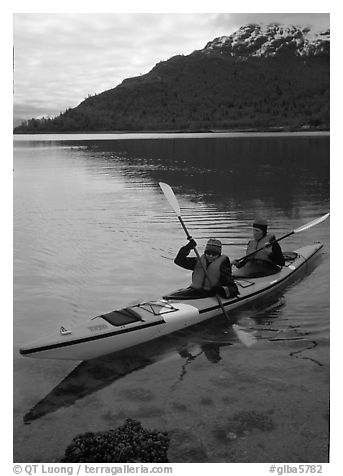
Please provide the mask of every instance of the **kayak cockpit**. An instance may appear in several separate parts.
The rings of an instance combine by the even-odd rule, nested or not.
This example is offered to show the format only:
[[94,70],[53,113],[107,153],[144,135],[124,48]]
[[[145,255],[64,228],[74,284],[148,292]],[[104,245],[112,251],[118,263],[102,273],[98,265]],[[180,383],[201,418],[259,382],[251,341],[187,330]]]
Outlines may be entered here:
[[[233,275],[234,279],[247,278],[262,278],[270,276],[279,274],[283,267],[260,259],[250,258],[243,267],[234,270]],[[288,266],[292,263],[298,258],[298,254],[294,252],[284,252],[283,255],[285,262],[284,266]]]

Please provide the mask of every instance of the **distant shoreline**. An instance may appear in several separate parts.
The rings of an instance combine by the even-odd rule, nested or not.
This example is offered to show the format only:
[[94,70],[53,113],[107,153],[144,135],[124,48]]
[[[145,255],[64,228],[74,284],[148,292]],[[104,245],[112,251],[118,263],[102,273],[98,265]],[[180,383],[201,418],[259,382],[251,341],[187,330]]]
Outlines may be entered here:
[[117,131],[119,130],[111,131],[74,131],[38,132],[13,132],[13,135],[24,135],[28,136],[35,135],[76,135],[80,134],[84,135],[109,134],[117,135],[124,134],[195,134],[226,134],[263,133],[269,134],[286,133],[330,133],[330,128],[300,128],[276,127],[274,128],[268,128],[228,129],[188,130],[141,130],[133,131],[129,130]]

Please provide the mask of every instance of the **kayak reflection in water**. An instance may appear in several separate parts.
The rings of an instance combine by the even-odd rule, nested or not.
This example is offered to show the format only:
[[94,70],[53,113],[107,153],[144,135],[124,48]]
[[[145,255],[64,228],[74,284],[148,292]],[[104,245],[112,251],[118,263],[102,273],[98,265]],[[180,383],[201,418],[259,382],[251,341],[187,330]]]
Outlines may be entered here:
[[204,354],[207,359],[210,363],[216,364],[222,359],[220,355],[220,347],[228,345],[232,345],[232,343],[201,343],[199,349],[189,349],[187,345],[179,350],[179,355],[186,360],[182,367],[178,382],[174,386],[174,387],[183,380],[187,372],[187,366],[198,357],[203,354]]
[[198,245],[192,238],[187,245],[181,247],[174,261],[180,267],[193,271],[192,278],[192,283],[190,287],[183,291],[184,295],[197,298],[218,295],[224,298],[235,297],[239,292],[232,276],[231,264],[228,256],[222,254],[222,245],[219,239],[210,238],[206,245],[204,253],[199,259],[196,257],[188,257],[189,253]]
[[[196,359],[199,355],[204,354],[209,362],[214,363],[218,363],[221,359],[220,353],[220,349],[221,345],[212,343],[204,343],[200,345],[200,350],[195,355],[190,352],[186,347],[179,350],[179,354],[182,358],[186,358],[186,363]],[[223,344],[226,345],[232,345],[230,344]]]
[[[268,225],[267,221],[262,218],[256,218],[253,224],[253,238],[248,242],[246,254],[247,255],[254,253],[252,256],[242,260],[235,260],[231,263],[238,268],[234,273],[234,277],[244,277],[248,278],[259,277],[277,273],[285,263],[284,257],[279,243],[275,241],[275,235],[267,233]],[[260,251],[254,252],[262,248]]]

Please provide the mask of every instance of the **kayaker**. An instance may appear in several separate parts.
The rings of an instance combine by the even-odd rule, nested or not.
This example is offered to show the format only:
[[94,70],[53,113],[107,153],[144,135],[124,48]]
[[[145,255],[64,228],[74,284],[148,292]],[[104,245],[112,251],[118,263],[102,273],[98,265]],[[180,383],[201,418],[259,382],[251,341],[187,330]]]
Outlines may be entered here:
[[261,250],[244,260],[233,260],[232,264],[238,269],[234,271],[234,277],[259,277],[277,273],[285,263],[284,257],[279,243],[275,241],[275,235],[267,233],[268,227],[268,222],[263,218],[256,218],[253,223],[253,237],[248,243],[246,253],[248,255],[261,248]]
[[189,257],[190,251],[198,245],[192,238],[187,245],[181,247],[177,255],[174,260],[175,264],[185,269],[192,270],[192,283],[190,287],[185,290],[187,295],[197,297],[201,297],[218,295],[225,298],[236,296],[239,292],[232,275],[230,259],[226,255],[222,254],[222,243],[219,239],[210,238],[206,245],[204,253],[200,258],[210,277],[210,282],[206,275],[202,265],[199,261],[197,257]]

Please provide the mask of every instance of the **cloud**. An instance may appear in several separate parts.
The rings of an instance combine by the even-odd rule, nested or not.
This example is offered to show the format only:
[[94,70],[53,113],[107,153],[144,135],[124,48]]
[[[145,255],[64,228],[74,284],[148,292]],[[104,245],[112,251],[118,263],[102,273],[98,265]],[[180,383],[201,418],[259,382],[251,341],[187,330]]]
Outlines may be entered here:
[[213,20],[218,27],[222,26],[236,29],[243,25],[250,23],[265,23],[263,24],[274,23],[291,24],[295,26],[311,26],[314,30],[319,31],[327,29],[329,26],[329,13],[233,13],[227,14],[216,14],[216,18]]
[[[36,97],[38,102],[42,96],[47,98],[45,115],[51,114],[51,102],[55,96],[56,104],[52,111],[64,109],[58,101],[58,97],[63,90],[65,107],[74,107],[88,95],[114,87],[127,77],[135,76],[148,71],[161,59],[166,59],[179,52],[187,54],[197,46],[195,42],[187,48],[181,49],[189,44],[189,24],[196,21],[193,15],[123,14],[102,15],[44,14],[17,14],[15,18],[14,26],[15,70],[15,109],[19,103],[23,112],[23,102],[26,101],[28,109],[32,109],[32,102],[28,99]],[[174,27],[178,21],[180,27],[179,34]]]

